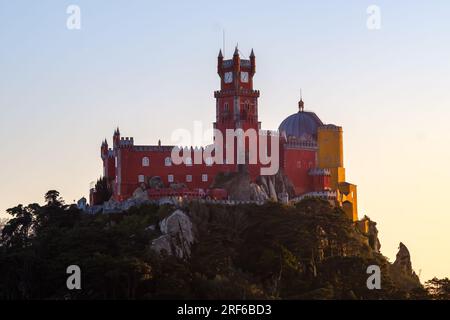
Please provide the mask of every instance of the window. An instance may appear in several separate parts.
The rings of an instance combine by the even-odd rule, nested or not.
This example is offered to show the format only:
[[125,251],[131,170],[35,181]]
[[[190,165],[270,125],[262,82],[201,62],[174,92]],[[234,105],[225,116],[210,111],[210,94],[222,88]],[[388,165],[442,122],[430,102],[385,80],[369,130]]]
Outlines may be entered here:
[[172,164],[171,158],[170,157],[166,157],[165,160],[165,166],[171,166]]
[[171,174],[169,174],[168,177],[168,181],[169,183],[173,183],[174,181],[174,176]]
[[192,158],[188,157],[186,159],[185,157],[185,162],[186,166],[192,166]]
[[302,165],[301,161],[297,161],[297,168],[301,168],[302,166]]
[[208,166],[212,166],[213,164],[213,159],[211,157],[207,157],[205,160],[206,165]]
[[207,182],[208,180],[208,175],[206,174],[202,174],[202,182]]
[[186,175],[186,182],[192,182],[192,175]]
[[142,166],[144,167],[148,167],[150,163],[150,159],[147,157],[143,157],[142,160]]
[[229,111],[229,104],[228,103],[224,103],[224,111],[227,112]]
[[138,182],[140,183],[144,183],[145,182],[145,178],[144,175],[139,175],[138,178]]
[[117,169],[118,165],[118,158],[116,155],[115,160],[115,166]]

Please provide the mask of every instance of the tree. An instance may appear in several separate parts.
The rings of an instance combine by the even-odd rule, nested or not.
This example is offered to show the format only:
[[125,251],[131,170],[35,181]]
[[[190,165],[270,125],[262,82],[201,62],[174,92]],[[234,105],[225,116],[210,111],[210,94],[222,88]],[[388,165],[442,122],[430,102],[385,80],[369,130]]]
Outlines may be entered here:
[[440,300],[450,300],[450,280],[449,278],[439,279],[435,277],[434,278],[430,280],[425,283],[425,287],[428,292],[433,299]]
[[7,209],[7,213],[13,216],[6,224],[3,228],[1,235],[2,243],[8,247],[14,247],[12,246],[23,247],[29,245],[29,240],[32,230],[33,219],[33,215],[34,211],[38,205],[34,204],[23,208],[23,205],[19,205],[13,208]]
[[60,198],[60,194],[58,191],[54,190],[49,190],[45,195],[45,200],[48,206],[57,206],[59,207],[63,205],[64,203],[64,201]]
[[111,198],[112,194],[112,191],[110,186],[110,182],[106,177],[102,177],[97,180],[95,187],[96,195],[97,193],[96,205],[100,205],[107,201]]

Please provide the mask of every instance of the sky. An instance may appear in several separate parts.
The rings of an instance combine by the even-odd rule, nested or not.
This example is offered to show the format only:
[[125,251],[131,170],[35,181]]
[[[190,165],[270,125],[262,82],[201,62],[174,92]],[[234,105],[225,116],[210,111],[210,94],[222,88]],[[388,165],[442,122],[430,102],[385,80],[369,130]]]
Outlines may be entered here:
[[[447,202],[450,176],[450,136],[449,132],[450,114],[450,1],[324,1],[152,1],[60,0],[22,1],[0,0],[0,133],[2,140],[0,151],[0,213],[20,203],[42,202],[44,193],[56,188],[68,203],[88,195],[89,185],[101,175],[100,143],[106,137],[110,142],[115,127],[119,125],[123,136],[133,136],[137,144],[170,143],[172,131],[179,128],[192,129],[194,121],[201,121],[207,129],[215,119],[214,91],[220,87],[216,71],[217,55],[223,44],[223,30],[225,30],[225,57],[230,58],[237,43],[244,57],[253,47],[256,57],[257,70],[253,87],[260,90],[259,115],[263,129],[277,129],[282,120],[296,111],[301,87],[306,109],[316,112],[323,122],[338,124],[344,128],[344,159],[348,181],[358,185],[359,216],[367,215],[377,222],[383,254],[394,262],[400,240],[409,248],[414,268],[423,282],[433,277],[450,276],[450,206]],[[80,29],[67,29],[68,5],[80,6]],[[379,29],[369,29],[366,21],[372,17],[366,11],[371,4],[380,9]]]

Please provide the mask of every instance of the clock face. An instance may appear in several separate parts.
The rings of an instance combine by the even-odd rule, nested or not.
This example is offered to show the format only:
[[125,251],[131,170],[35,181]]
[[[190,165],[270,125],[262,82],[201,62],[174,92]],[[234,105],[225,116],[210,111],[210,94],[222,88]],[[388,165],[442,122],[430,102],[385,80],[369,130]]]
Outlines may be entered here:
[[241,82],[246,83],[247,83],[249,79],[249,76],[248,72],[241,72]]
[[233,75],[232,72],[226,72],[224,76],[224,79],[225,83],[231,83],[233,79]]

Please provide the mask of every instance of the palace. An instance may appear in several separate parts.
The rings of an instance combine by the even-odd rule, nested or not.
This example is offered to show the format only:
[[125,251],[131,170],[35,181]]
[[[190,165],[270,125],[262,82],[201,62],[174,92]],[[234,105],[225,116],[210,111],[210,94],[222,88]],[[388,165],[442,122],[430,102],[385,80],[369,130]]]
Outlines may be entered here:
[[[349,218],[358,221],[357,204],[357,190],[356,185],[346,182],[343,158],[343,134],[342,127],[331,124],[324,124],[316,114],[304,109],[304,101],[300,99],[297,112],[289,116],[282,121],[277,131],[262,131],[258,116],[259,109],[258,100],[260,92],[253,89],[253,80],[256,70],[255,54],[252,49],[249,59],[242,59],[237,47],[232,58],[225,60],[220,50],[217,60],[217,71],[220,78],[220,90],[213,93],[216,100],[216,120],[213,128],[225,137],[227,130],[236,130],[240,129],[244,132],[251,130],[258,132],[256,143],[259,147],[260,137],[271,137],[267,148],[269,153],[276,153],[279,164],[279,168],[292,184],[296,197],[311,194],[333,194],[335,203],[343,208]],[[137,188],[141,187],[154,197],[170,194],[170,190],[181,185],[186,194],[202,197],[214,193],[210,188],[219,173],[236,172],[244,167],[254,182],[261,174],[261,169],[266,166],[260,159],[260,152],[256,157],[256,161],[249,161],[249,153],[245,152],[245,164],[241,165],[238,161],[213,161],[209,158],[194,162],[188,156],[182,164],[175,164],[172,157],[174,146],[160,145],[135,145],[133,138],[123,138],[118,128],[114,132],[111,149],[105,139],[101,146],[101,158],[103,162],[104,176],[109,182],[115,200],[122,201],[131,197]],[[94,187],[91,191],[90,203],[96,204],[96,191]],[[254,143],[244,137],[244,151]],[[155,187],[151,182],[156,176],[160,184]],[[233,143],[235,160],[241,150],[237,150]],[[277,141],[277,149],[273,143],[274,136]],[[191,148],[192,152],[198,151],[198,148]]]

